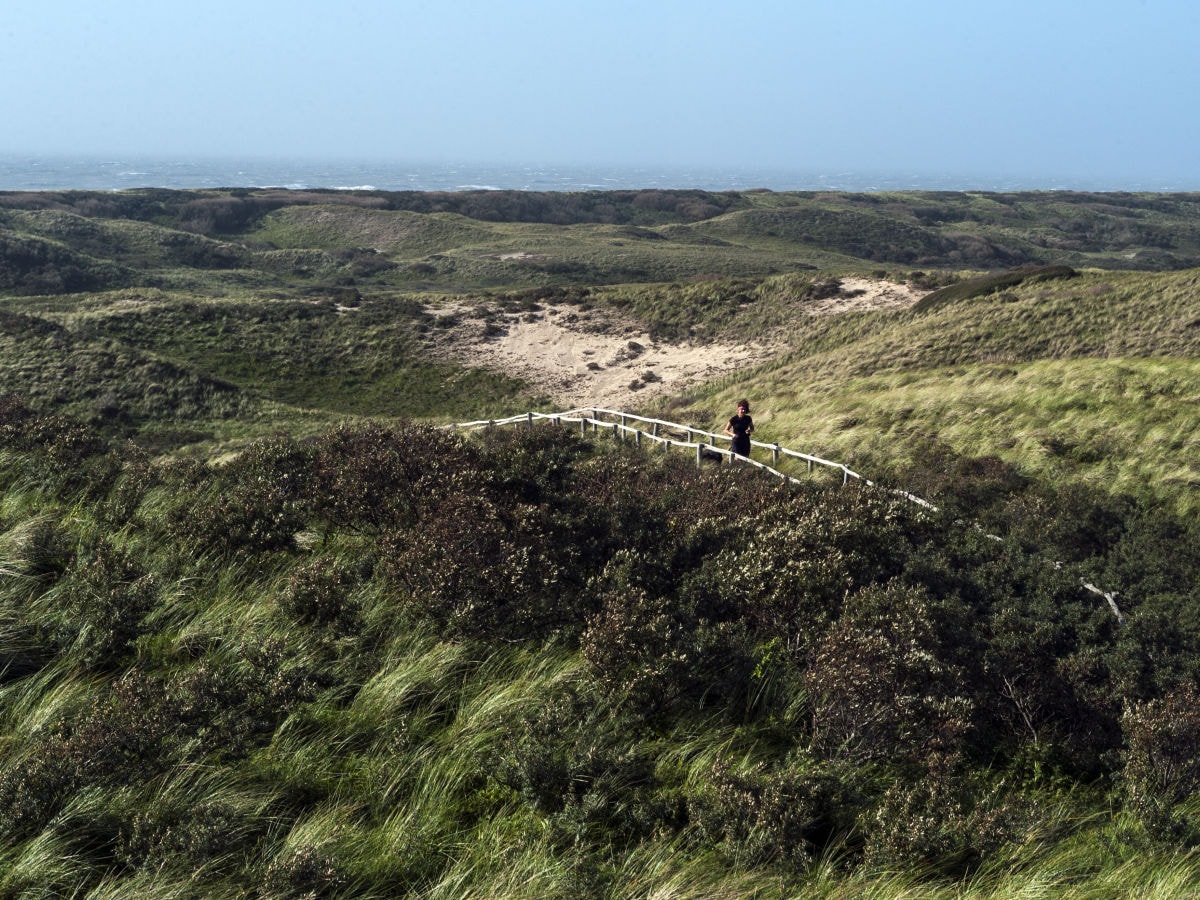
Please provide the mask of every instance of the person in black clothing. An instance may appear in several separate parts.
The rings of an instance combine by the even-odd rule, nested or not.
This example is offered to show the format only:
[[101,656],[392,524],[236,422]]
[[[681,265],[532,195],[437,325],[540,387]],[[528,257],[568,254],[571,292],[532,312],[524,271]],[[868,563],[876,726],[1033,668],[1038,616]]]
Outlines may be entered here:
[[743,399],[738,401],[737,408],[737,415],[730,418],[724,430],[725,434],[732,436],[731,447],[732,452],[744,456],[750,456],[750,436],[754,427],[750,412],[748,400]]

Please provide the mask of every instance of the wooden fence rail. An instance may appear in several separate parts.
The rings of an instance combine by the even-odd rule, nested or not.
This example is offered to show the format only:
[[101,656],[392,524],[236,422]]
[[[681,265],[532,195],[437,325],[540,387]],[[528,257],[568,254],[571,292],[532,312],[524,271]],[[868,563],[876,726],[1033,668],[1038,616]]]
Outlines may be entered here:
[[[529,412],[504,419],[454,423],[444,427],[456,429],[474,429],[511,425],[532,427],[536,422],[543,421],[556,426],[578,425],[582,433],[608,431],[618,440],[631,440],[640,448],[644,441],[663,446],[665,450],[678,449],[694,451],[697,464],[701,465],[709,454],[728,460],[732,464],[751,466],[762,470],[785,483],[801,484],[800,480],[758,460],[736,454],[716,444],[729,442],[728,436],[711,432],[694,426],[641,416],[631,413],[594,407],[585,407],[558,413]],[[873,482],[842,464],[783,447],[777,443],[768,443],[750,439],[751,447],[770,451],[773,463],[777,465],[782,456],[806,461],[809,474],[818,466],[841,473],[843,486],[853,478],[868,486],[877,487]],[[1126,620],[1116,601],[1117,592],[1109,592],[1081,580],[1081,587],[1104,598],[1120,624],[1125,626]],[[911,493],[897,489],[888,489],[894,494],[934,512],[940,511],[937,506]],[[988,534],[988,539],[1003,541],[999,536]]]

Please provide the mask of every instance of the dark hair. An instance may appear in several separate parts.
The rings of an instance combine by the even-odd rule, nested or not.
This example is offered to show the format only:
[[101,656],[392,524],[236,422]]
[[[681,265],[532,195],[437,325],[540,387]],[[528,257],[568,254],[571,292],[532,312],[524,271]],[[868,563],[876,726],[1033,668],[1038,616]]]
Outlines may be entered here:
[[745,409],[745,413],[750,413],[750,408],[749,401],[745,399],[742,399],[737,402],[737,406]]

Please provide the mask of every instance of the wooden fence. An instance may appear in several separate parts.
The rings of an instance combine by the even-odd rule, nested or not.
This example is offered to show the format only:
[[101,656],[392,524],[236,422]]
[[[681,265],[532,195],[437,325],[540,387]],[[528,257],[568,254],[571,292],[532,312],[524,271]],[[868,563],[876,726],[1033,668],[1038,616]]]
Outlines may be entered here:
[[[616,440],[629,440],[636,446],[660,446],[667,450],[677,449],[693,452],[698,466],[708,458],[726,459],[730,463],[758,468],[786,484],[803,482],[775,468],[783,457],[805,461],[809,475],[818,466],[840,474],[844,486],[853,478],[868,486],[876,487],[873,482],[842,464],[783,447],[779,444],[750,440],[751,446],[770,453],[772,465],[733,452],[720,444],[729,444],[729,437],[692,426],[602,408],[586,407],[558,413],[529,412],[504,419],[455,423],[445,427],[457,429],[474,429],[504,426],[534,426],[538,421],[558,426],[578,426],[582,434],[609,431]],[[1116,601],[1117,595],[1082,580],[1082,588],[1104,598],[1121,625],[1126,625],[1126,619]],[[935,512],[939,507],[904,490],[889,489],[893,494]],[[988,538],[998,542],[1003,539],[989,533]]]

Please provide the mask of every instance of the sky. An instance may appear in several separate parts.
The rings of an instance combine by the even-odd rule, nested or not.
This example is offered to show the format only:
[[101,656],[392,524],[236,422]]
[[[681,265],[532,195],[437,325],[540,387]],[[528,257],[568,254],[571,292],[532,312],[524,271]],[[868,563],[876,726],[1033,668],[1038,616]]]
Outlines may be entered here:
[[748,167],[820,171],[902,172],[1161,181],[1174,189],[1200,190],[1200,2],[1189,0],[643,0],[210,0],[199,3],[129,0],[5,0],[0,25],[0,153],[325,158],[402,161]]

